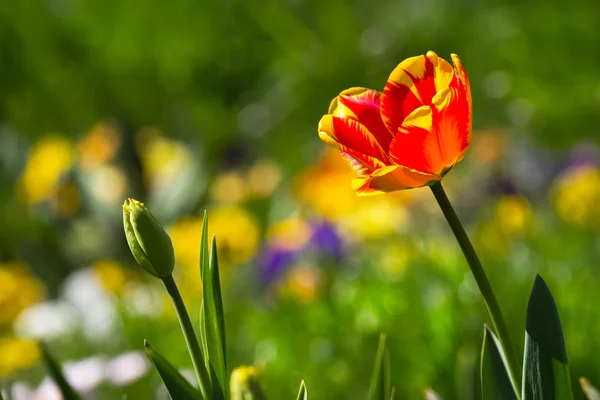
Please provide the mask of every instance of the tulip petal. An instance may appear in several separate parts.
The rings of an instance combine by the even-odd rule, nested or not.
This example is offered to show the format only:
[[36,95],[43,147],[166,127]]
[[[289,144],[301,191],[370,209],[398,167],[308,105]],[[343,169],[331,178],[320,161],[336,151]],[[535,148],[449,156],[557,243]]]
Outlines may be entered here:
[[355,119],[365,126],[369,132],[371,132],[377,141],[384,150],[388,149],[393,136],[387,129],[384,124],[380,112],[380,101],[381,93],[374,90],[362,88],[355,88],[342,92],[337,98],[337,105],[332,114],[337,117]]
[[375,137],[365,126],[355,119],[338,117],[331,115],[324,115],[319,123],[319,137],[326,143],[338,149],[342,146],[383,162],[388,161],[388,156]]
[[381,101],[381,113],[383,121],[390,132],[396,132],[406,117],[417,108],[423,105],[429,105],[436,93],[448,86],[452,80],[454,73],[452,66],[445,60],[439,57],[431,51],[424,55],[408,58],[398,65],[391,74],[384,89]]
[[431,174],[427,174],[417,171],[412,170],[402,166],[386,166],[379,169],[369,176],[360,176],[353,179],[352,183],[352,187],[358,195],[365,196],[379,194],[394,191],[420,187],[427,185],[440,180],[442,176]]
[[394,138],[390,147],[390,157],[395,164],[404,166],[411,169],[431,174],[443,175],[458,162],[462,159],[471,139],[471,116],[466,96],[460,96],[458,88],[450,87],[442,90],[436,94],[432,100],[432,105],[420,107],[408,116],[399,129],[399,133]]

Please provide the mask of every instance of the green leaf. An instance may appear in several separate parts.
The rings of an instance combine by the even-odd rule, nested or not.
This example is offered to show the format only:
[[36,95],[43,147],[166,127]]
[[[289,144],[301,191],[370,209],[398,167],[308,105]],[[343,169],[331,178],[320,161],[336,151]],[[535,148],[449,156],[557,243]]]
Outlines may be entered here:
[[566,400],[573,399],[566,351],[563,334],[557,308],[550,291],[541,276],[537,275],[530,297],[527,312],[524,361],[523,392],[522,400]]
[[391,390],[390,400],[395,400],[396,398],[396,391],[395,387],[392,387]]
[[210,256],[208,252],[208,218],[205,212],[201,241],[200,268],[203,289],[200,322],[200,328],[206,368],[210,371],[216,398],[224,400],[227,387],[226,356],[226,344],[224,319],[218,263],[216,239],[213,235]]
[[191,385],[191,383],[181,375],[175,367],[170,363],[146,341],[144,341],[145,350],[148,358],[154,364],[170,395],[173,400],[201,400],[202,398],[201,393]]
[[302,380],[301,383],[299,391],[297,396],[297,400],[308,400],[306,386],[304,380]]
[[369,391],[369,400],[389,400],[391,391],[390,374],[390,367],[389,352],[386,345],[386,335],[381,333],[380,337],[373,371]]
[[40,347],[42,352],[44,363],[49,374],[56,383],[59,388],[64,400],[80,400],[80,398],[75,391],[70,385],[65,378],[63,374],[60,366],[54,359],[48,350],[45,344],[40,343]]
[[585,394],[588,400],[600,400],[600,391],[589,382],[590,381],[583,377],[581,377],[579,381],[583,391]]
[[484,325],[484,335],[481,358],[481,378],[482,400],[517,400],[518,397],[512,384],[508,372],[508,368],[503,349],[499,341],[488,326]]

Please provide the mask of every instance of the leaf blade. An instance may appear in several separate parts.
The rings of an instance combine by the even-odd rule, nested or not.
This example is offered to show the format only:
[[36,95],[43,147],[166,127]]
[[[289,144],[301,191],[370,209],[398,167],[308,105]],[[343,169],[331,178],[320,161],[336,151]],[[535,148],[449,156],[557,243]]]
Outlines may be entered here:
[[45,366],[49,374],[55,382],[59,388],[64,400],[80,400],[79,396],[71,386],[68,382],[64,376],[61,368],[59,363],[55,361],[55,360],[44,343],[40,343],[40,346]]
[[147,357],[153,363],[173,400],[202,400],[203,398],[200,392],[189,383],[168,360],[167,360],[146,341],[144,341],[144,345]]
[[517,400],[518,398],[509,376],[507,364],[504,352],[499,341],[488,326],[484,325],[484,336],[482,348],[480,374],[482,395],[482,399],[487,400]]
[[303,381],[302,379],[301,383],[297,397],[297,400],[308,400],[307,390],[306,387],[304,379]]
[[573,399],[567,356],[561,324],[556,304],[548,287],[540,275],[537,275],[530,296],[527,311],[523,382],[523,391],[522,396],[523,400],[551,400],[555,399],[566,400]]
[[386,335],[381,333],[379,341],[369,390],[369,400],[389,400],[391,392],[390,373],[390,367],[389,352],[386,343]]

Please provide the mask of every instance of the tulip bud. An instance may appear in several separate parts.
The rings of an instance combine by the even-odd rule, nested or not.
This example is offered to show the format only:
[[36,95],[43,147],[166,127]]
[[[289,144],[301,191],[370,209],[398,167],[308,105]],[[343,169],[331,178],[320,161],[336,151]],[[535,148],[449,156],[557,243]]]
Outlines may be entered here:
[[133,255],[136,260],[147,272],[156,277],[161,278],[165,278],[170,276],[174,267],[174,249],[170,238],[166,232],[158,222],[142,203],[133,199],[127,199],[123,206],[123,220],[124,228],[128,244]]
[[241,366],[232,371],[230,382],[230,388],[231,400],[264,400],[265,396],[261,386],[260,385],[258,379],[258,373],[254,367],[246,366]]

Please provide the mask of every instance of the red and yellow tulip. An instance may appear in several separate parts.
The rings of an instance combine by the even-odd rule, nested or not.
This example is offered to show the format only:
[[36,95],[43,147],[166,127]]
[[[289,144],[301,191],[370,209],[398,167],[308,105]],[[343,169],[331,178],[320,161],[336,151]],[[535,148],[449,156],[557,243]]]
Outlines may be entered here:
[[367,195],[425,186],[440,181],[445,174],[462,159],[471,142],[472,130],[471,92],[466,72],[458,56],[452,55],[454,67],[431,51],[424,55],[408,58],[398,65],[389,78],[383,92],[365,88],[352,88],[344,91],[332,101],[327,115],[323,116],[319,124],[319,136],[326,143],[338,149],[359,175],[351,181],[353,189],[360,195]]

